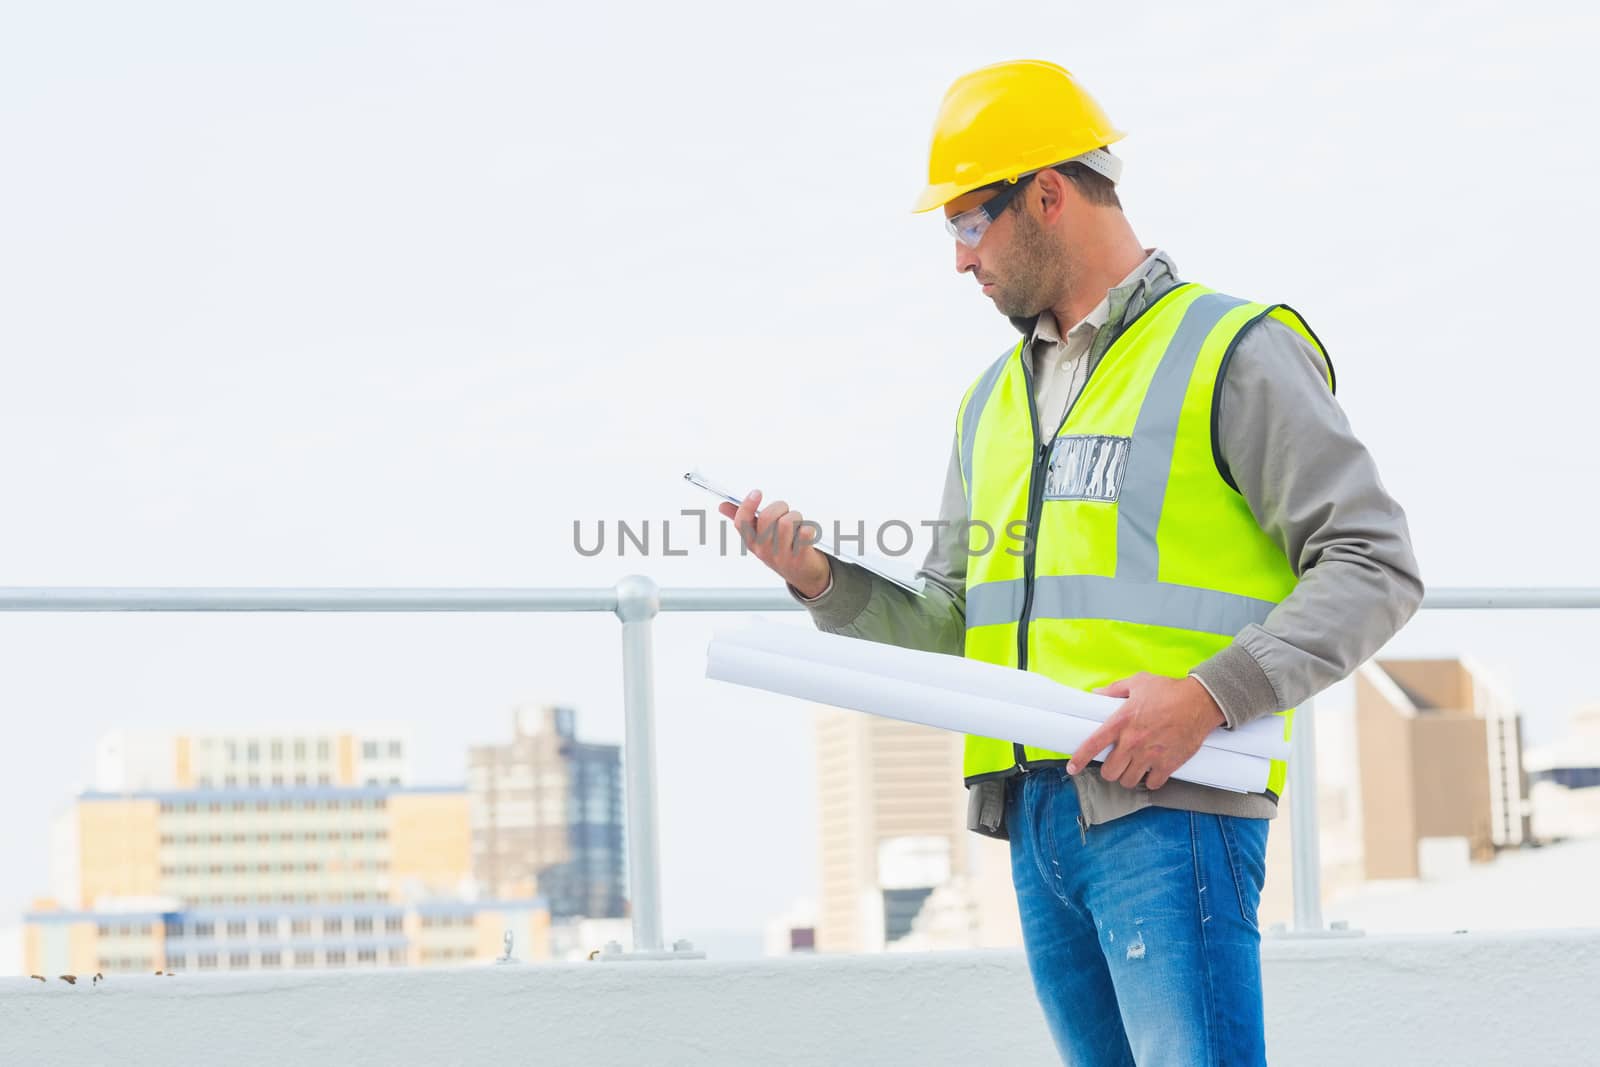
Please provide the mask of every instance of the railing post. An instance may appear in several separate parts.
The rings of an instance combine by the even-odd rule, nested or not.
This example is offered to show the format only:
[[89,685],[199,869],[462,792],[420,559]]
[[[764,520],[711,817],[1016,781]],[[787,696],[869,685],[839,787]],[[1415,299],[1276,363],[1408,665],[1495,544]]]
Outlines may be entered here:
[[1294,929],[1296,933],[1322,932],[1320,834],[1317,779],[1314,701],[1308,697],[1295,712],[1292,733],[1292,748],[1288,771],[1288,789],[1291,829]]
[[626,829],[634,953],[655,953],[663,951],[662,936],[654,726],[652,640],[653,620],[660,608],[660,594],[656,583],[646,576],[630,575],[618,581],[616,613],[621,621],[625,720],[624,758]]

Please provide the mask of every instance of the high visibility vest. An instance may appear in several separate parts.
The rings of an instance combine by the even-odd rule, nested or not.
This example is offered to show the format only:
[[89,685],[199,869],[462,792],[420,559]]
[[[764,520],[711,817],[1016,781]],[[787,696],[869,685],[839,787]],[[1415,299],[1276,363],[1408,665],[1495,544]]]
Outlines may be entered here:
[[[1128,325],[1104,354],[1054,436],[1040,442],[1027,341],[1021,342],[987,369],[964,396],[957,420],[960,463],[969,512],[964,654],[975,659],[1042,673],[1065,685],[1089,691],[1144,671],[1179,678],[1227,645],[1250,623],[1261,623],[1297,584],[1285,552],[1256,524],[1245,500],[1227,477],[1216,435],[1220,377],[1241,337],[1263,318],[1272,317],[1297,332],[1321,353],[1330,390],[1335,382],[1325,349],[1298,314],[1285,306],[1250,303],[1194,285],[1181,285],[1165,293]],[[1001,739],[968,736],[963,769],[967,784],[1071,757]],[[1275,800],[1282,793],[1288,765],[1274,760],[1266,792]],[[1280,711],[1286,740],[1292,727],[1293,709]]]

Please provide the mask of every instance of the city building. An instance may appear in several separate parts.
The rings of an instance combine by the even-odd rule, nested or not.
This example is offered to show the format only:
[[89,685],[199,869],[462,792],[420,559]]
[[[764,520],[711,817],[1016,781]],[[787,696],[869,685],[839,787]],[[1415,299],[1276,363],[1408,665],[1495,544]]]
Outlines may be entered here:
[[880,951],[911,935],[931,899],[939,921],[923,923],[917,943],[944,948],[1021,944],[1006,844],[966,830],[966,795],[961,776],[962,735],[849,711],[819,709],[816,748],[822,881],[814,931],[816,949],[825,952]]
[[783,913],[768,920],[763,931],[763,955],[770,957],[802,953],[810,953],[816,951],[816,907],[814,901],[808,899],[794,900]]
[[1552,744],[1529,749],[1525,758],[1525,766],[1529,776],[1534,836],[1542,842],[1600,835],[1600,704],[1580,709],[1573,714],[1567,736]]
[[391,727],[363,732],[323,730],[207,733],[151,733],[115,731],[102,736],[95,753],[95,789],[109,793],[204,788],[276,788],[312,786],[401,785],[410,783],[409,732]]
[[549,958],[549,916],[541,900],[481,901],[431,900],[404,904],[370,903],[302,905],[268,904],[218,908],[140,907],[137,901],[124,910],[64,910],[44,902],[24,916],[24,968],[31,974],[151,973],[155,971],[269,970],[288,968],[455,965],[493,960],[506,952],[505,935],[512,936],[512,953],[520,960]]
[[530,895],[504,900],[482,897],[472,878],[468,800],[465,788],[368,785],[104,792],[82,793],[55,821],[52,846],[53,898],[41,900],[24,916],[23,955],[29,973],[440,964],[484,961],[498,957],[510,932],[518,959],[549,958],[549,914],[544,902]]
[[467,793],[463,788],[385,786],[208,789],[82,794],[56,819],[52,837],[52,892],[63,907],[93,909],[106,900],[133,897],[176,899],[188,906],[393,901],[458,895],[471,886]]
[[1366,880],[1424,877],[1431,863],[1448,868],[1459,861],[1491,859],[1496,848],[1519,846],[1530,837],[1527,781],[1522,769],[1520,719],[1508,694],[1479,666],[1463,658],[1372,661],[1356,672],[1356,717],[1363,867]]
[[513,712],[513,737],[508,743],[474,746],[468,752],[468,792],[470,797],[472,870],[487,894],[498,897],[541,896],[556,919],[623,917],[626,913],[626,873],[620,749],[615,745],[578,741],[573,708],[525,705]]

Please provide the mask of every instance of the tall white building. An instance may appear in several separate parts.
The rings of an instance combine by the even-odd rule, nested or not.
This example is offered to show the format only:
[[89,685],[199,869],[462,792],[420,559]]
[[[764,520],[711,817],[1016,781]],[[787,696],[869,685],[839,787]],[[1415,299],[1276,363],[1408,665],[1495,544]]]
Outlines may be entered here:
[[1567,735],[1555,743],[1528,750],[1526,766],[1531,783],[1530,792],[1534,835],[1543,841],[1600,835],[1600,704],[1577,710],[1572,716]]
[[[880,951],[914,935],[920,947],[957,948],[1021,943],[1006,845],[966,830],[966,791],[962,783],[962,735],[853,712],[822,708],[816,724],[821,876],[816,933],[816,949],[826,952]],[[939,916],[923,916],[931,901]]]

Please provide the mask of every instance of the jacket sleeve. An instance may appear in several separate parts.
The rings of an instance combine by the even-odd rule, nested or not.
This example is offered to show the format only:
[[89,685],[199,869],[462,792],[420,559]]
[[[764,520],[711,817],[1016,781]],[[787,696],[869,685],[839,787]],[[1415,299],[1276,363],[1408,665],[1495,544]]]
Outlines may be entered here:
[[806,606],[816,626],[823,631],[917,649],[957,655],[964,654],[964,622],[967,545],[965,538],[967,508],[957,446],[953,447],[932,544],[918,573],[924,580],[924,595],[920,597],[860,567],[829,557],[831,581],[823,593],[808,601],[789,585],[790,594]]
[[1321,355],[1291,328],[1266,318],[1241,338],[1221,384],[1217,440],[1224,463],[1261,528],[1284,550],[1299,581],[1261,625],[1249,625],[1230,645],[1192,671],[1216,699],[1230,728],[1296,705],[1349,674],[1387,642],[1416,612],[1424,592],[1403,509],[1384,488],[1372,456],[1357,438],[1323,377]]

